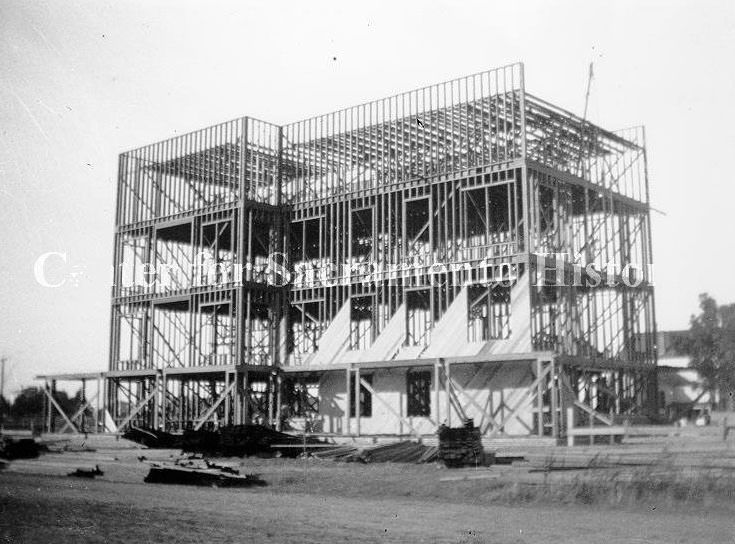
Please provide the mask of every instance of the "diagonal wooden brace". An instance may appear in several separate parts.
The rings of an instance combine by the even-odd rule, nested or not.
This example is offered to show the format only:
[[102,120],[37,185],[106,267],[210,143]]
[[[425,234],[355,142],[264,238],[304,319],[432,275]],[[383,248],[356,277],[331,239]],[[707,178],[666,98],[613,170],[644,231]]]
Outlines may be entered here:
[[603,423],[607,425],[613,425],[613,421],[606,417],[602,415],[594,409],[590,407],[582,402],[575,399],[573,404],[587,413],[591,416],[598,419]]
[[[411,424],[407,419],[401,416],[387,402],[378,395],[369,383],[362,378],[360,378],[360,384],[368,390],[375,399],[385,406],[388,411],[389,411],[397,418],[402,422],[407,425],[413,435],[414,434],[419,440],[422,438],[420,434]],[[360,406],[356,406],[358,411]]]
[[534,393],[538,386],[546,377],[551,371],[553,365],[548,365],[538,376],[534,382],[528,387],[517,401],[510,414],[501,421],[490,433],[487,437],[492,437],[499,433],[502,428],[511,420],[515,417],[525,401],[530,395]]
[[194,427],[195,431],[199,430],[203,425],[214,413],[220,405],[230,394],[237,384],[234,380],[225,390],[221,396],[217,400],[205,413],[196,424]]
[[154,388],[128,415],[121,423],[117,425],[118,429],[121,429],[135,417],[156,394],[157,390]]
[[[96,399],[99,393],[96,393],[92,398],[84,402],[80,408],[73,414],[70,420],[73,421],[78,417],[85,411],[88,406],[93,408],[92,404]],[[65,423],[65,424],[60,431],[61,434],[69,427],[69,423]]]
[[64,427],[66,430],[67,426],[72,428],[74,432],[78,432],[78,430],[60,406],[48,389],[44,387],[43,390],[46,395],[51,403],[56,409],[65,421],[67,423]]

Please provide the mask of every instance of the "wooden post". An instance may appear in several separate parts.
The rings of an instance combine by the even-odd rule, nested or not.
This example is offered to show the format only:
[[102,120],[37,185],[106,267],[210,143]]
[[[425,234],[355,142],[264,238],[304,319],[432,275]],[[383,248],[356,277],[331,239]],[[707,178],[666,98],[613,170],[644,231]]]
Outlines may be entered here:
[[[53,421],[53,405],[49,397],[48,426],[48,431],[49,433],[53,432],[54,428]],[[50,389],[50,394],[52,398],[56,391],[56,381],[52,379]]]
[[[224,400],[224,425],[228,426],[230,422],[230,415],[231,401],[229,393],[226,393],[226,397]],[[224,376],[225,392],[229,391],[230,379],[229,371],[225,371]]]
[[355,379],[354,400],[355,406],[356,428],[356,435],[360,437],[361,411],[360,401],[361,395],[361,383],[360,370],[359,366],[355,366]]
[[[96,414],[95,420],[96,424],[96,433],[104,432],[105,428],[105,416],[103,407],[104,403],[103,398],[105,394],[103,387],[103,379],[101,374],[97,380],[97,389]],[[102,421],[102,425],[100,429],[100,419]]]
[[282,410],[281,404],[282,402],[282,377],[280,373],[276,377],[276,429],[281,432]]
[[159,373],[157,373],[154,378],[153,385],[154,394],[153,401],[153,425],[154,429],[158,429],[160,424],[160,412],[159,414],[160,406],[158,400]]
[[574,438],[573,431],[575,427],[574,414],[575,406],[571,406],[567,408],[567,446],[570,447],[574,446]]
[[443,361],[444,374],[445,380],[445,388],[446,410],[446,414],[447,426],[451,427],[451,406],[450,393],[449,370],[449,364],[445,361]]
[[240,373],[236,367],[233,378],[235,380],[236,386],[234,389],[234,424],[238,425],[242,424],[242,385]]
[[553,438],[558,439],[559,437],[560,420],[558,411],[559,407],[559,401],[558,397],[559,393],[557,374],[559,370],[556,361],[552,359],[549,363],[551,365],[550,382],[550,407],[551,411],[552,433]]
[[268,376],[268,420],[270,428],[274,428],[275,406],[275,391],[274,393],[275,382],[273,372],[271,371]]
[[[593,412],[588,412],[589,422],[590,431],[594,431],[593,430],[595,417]],[[595,441],[595,435],[591,432],[590,433],[590,445],[594,445]],[[595,388],[594,387],[595,392],[594,398],[596,401],[597,395],[597,386],[596,381],[594,382]],[[590,391],[592,391],[592,379],[590,376]],[[592,403],[593,397],[590,392],[590,404]],[[595,402],[594,412],[596,412],[597,403]]]
[[343,435],[348,437],[350,430],[350,415],[351,393],[350,373],[350,369],[348,366],[346,369],[346,386],[345,405],[344,418]]
[[[537,397],[537,433],[539,437],[543,437],[544,430],[543,427],[543,397],[544,385],[543,380],[538,380],[536,395]],[[543,370],[543,363],[540,359],[536,359],[537,377],[541,377]]]
[[436,415],[437,429],[441,422],[440,399],[439,385],[440,379],[440,371],[439,362],[437,361],[434,366],[434,383],[435,395]]
[[167,431],[169,427],[168,422],[167,402],[168,398],[167,393],[168,381],[165,369],[161,371],[161,386],[162,390],[161,413],[161,419],[160,423],[161,427],[161,430]]
[[248,372],[246,369],[243,373],[242,381],[243,385],[243,403],[242,418],[243,416],[242,424],[250,424],[250,397],[248,389],[249,387],[249,379]]

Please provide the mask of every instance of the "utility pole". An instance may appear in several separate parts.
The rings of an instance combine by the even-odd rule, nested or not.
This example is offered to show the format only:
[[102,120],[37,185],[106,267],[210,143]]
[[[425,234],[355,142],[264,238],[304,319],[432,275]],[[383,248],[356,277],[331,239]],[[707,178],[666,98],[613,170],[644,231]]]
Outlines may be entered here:
[[2,357],[0,360],[0,399],[2,399],[3,405],[0,409],[0,430],[4,421],[5,415],[5,411],[7,408],[7,402],[4,395],[5,381],[5,369],[6,357]]

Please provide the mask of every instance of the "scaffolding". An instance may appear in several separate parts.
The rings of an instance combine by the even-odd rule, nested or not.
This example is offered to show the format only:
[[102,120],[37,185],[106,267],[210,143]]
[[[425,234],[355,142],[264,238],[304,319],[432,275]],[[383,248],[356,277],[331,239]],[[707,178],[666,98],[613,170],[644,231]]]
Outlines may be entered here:
[[[342,373],[341,435],[359,435],[361,416],[354,399],[382,404],[408,434],[421,434],[404,409],[387,401],[369,376],[380,368],[406,371],[412,413],[422,414],[434,425],[474,413],[487,437],[502,433],[521,410],[532,409],[528,434],[557,437],[563,434],[566,407],[575,406],[592,421],[655,411],[655,324],[645,135],[642,126],[613,133],[525,92],[523,64],[514,64],[281,126],[245,117],[123,153],[119,162],[109,367],[104,374],[104,405],[118,428],[133,424],[175,431],[258,421],[278,427],[290,419],[316,414],[330,401],[318,392],[327,374]],[[489,411],[467,387],[492,388],[492,376],[506,366],[522,369],[526,379],[515,401]],[[463,386],[451,372],[460,366],[470,377]],[[431,408],[420,400],[433,393]]]

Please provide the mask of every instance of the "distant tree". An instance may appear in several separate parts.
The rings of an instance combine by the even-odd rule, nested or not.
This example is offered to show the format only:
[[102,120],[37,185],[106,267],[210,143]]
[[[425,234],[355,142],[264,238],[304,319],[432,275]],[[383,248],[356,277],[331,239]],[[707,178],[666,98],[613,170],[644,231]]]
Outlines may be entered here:
[[[13,403],[11,410],[14,417],[36,417],[43,416],[46,399],[45,393],[41,387],[27,387],[22,389]],[[53,397],[67,414],[75,410],[79,403],[79,399],[80,393],[71,398],[63,391],[56,391]]]
[[691,317],[689,335],[679,339],[677,349],[691,357],[690,366],[698,371],[704,380],[706,388],[711,391],[719,391],[724,400],[728,398],[731,409],[733,405],[733,396],[735,392],[735,304],[718,306],[716,300],[705,293],[700,295],[700,314]]
[[13,415],[17,417],[30,417],[43,415],[44,407],[44,391],[39,387],[24,387],[15,399],[12,408]]

